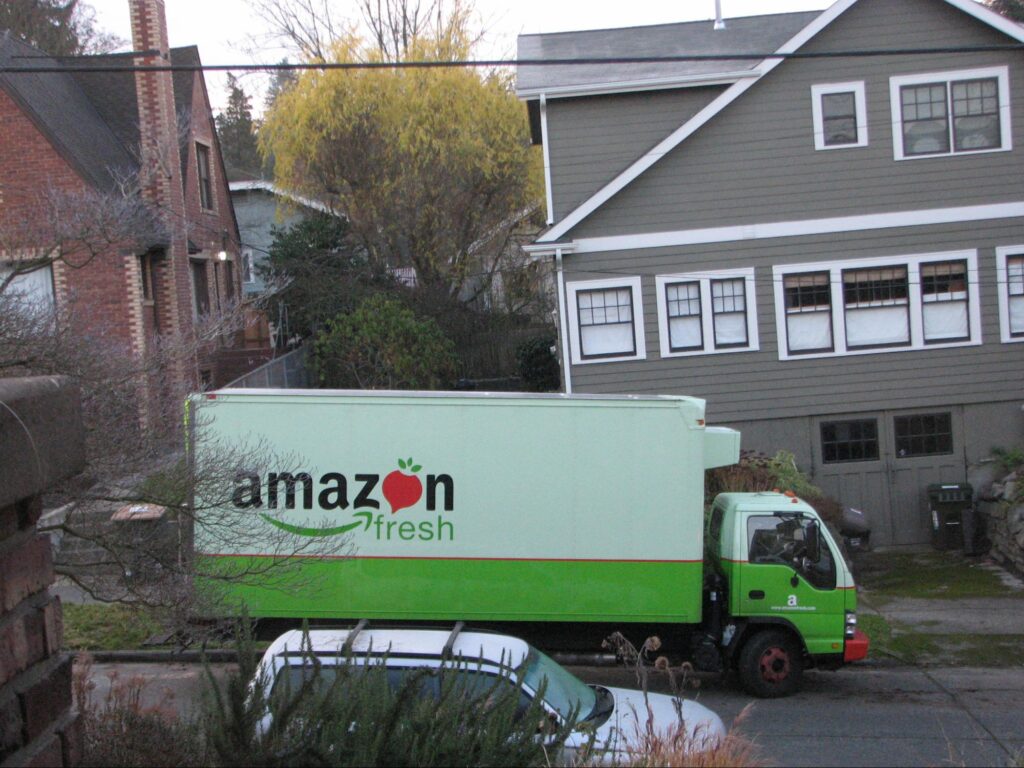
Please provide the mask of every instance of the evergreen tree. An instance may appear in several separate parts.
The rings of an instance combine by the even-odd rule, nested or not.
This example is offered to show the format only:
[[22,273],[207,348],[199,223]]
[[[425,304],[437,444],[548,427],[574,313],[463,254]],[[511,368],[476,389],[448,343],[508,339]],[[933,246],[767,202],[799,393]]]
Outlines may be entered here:
[[0,30],[9,30],[17,37],[54,56],[67,56],[83,54],[108,52],[118,47],[122,41],[110,34],[96,29],[94,8],[77,0],[1,0],[0,5]]
[[257,142],[256,125],[253,119],[250,99],[236,78],[232,74],[228,74],[228,87],[229,95],[226,109],[215,118],[223,155],[229,178],[260,176],[262,164]]

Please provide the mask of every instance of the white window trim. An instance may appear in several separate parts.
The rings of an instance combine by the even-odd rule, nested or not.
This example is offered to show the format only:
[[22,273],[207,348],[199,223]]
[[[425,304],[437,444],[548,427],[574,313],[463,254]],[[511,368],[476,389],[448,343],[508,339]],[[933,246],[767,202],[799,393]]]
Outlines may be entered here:
[[[571,355],[572,363],[576,365],[584,365],[646,359],[644,324],[645,318],[642,304],[641,277],[634,277],[566,282],[566,297],[570,336]],[[577,293],[581,291],[600,290],[626,287],[631,290],[633,309],[633,323],[635,354],[587,359],[582,357],[577,299]]]
[[[977,155],[1012,150],[1012,141],[1009,75],[1007,66],[927,73],[890,77],[890,100],[893,140],[894,159],[898,161],[903,160],[920,160]],[[997,148],[955,152],[951,146],[950,152],[919,155],[906,155],[904,151],[900,89],[904,86],[938,82],[944,82],[948,85],[954,81],[989,78],[997,77],[999,103],[1001,146]],[[953,118],[951,113],[946,116],[951,122]]]
[[[663,358],[759,351],[759,343],[754,272],[751,268],[659,275],[655,276],[659,332],[660,353]],[[715,347],[711,290],[710,284],[714,280],[744,278],[748,344],[744,346],[731,346],[720,349]],[[699,282],[700,288],[702,333],[704,341],[704,349],[694,350],[672,351],[669,329],[669,320],[665,286],[677,282]]]
[[[778,354],[779,360],[797,360],[926,350],[981,345],[982,341],[977,249],[956,251],[878,257],[850,260],[806,263],[773,266],[773,276]],[[886,266],[906,266],[909,292],[910,343],[905,345],[860,349],[847,349],[842,277],[843,270]],[[968,284],[968,318],[970,338],[965,340],[925,343],[924,337],[920,267],[923,262],[966,260]],[[830,272],[830,278],[834,351],[803,353],[789,353],[785,309],[784,276],[810,272]]]
[[1024,336],[1011,337],[1009,318],[1009,290],[1007,270],[1007,260],[1009,256],[1015,256],[1024,255],[1024,244],[1013,246],[1003,246],[995,248],[996,258],[996,283],[998,290],[1000,333],[1002,343],[1019,343],[1024,342]]
[[[868,146],[868,124],[866,107],[865,84],[863,80],[843,83],[819,84],[811,86],[815,150],[834,150]],[[839,93],[848,93],[853,91],[855,105],[858,141],[852,143],[832,145],[825,145],[823,114],[822,109],[822,96]]]

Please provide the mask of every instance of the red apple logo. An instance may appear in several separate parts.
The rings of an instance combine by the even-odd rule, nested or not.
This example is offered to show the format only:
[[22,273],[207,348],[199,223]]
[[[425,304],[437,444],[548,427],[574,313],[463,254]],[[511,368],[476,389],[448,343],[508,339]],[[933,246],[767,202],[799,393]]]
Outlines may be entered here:
[[[410,507],[417,503],[422,496],[423,488],[420,479],[413,474],[405,474],[398,469],[385,476],[382,486],[382,492],[385,498],[390,505],[392,515],[399,510]],[[398,460],[399,467],[414,473],[422,469],[421,465],[414,464],[410,457],[408,460]]]

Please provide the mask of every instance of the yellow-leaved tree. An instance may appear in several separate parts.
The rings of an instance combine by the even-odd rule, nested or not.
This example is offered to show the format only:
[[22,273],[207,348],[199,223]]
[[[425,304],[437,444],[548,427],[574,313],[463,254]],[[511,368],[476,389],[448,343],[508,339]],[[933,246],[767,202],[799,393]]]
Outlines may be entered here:
[[[481,265],[480,244],[496,240],[538,207],[543,194],[541,162],[537,148],[531,146],[526,110],[514,97],[511,74],[501,71],[479,72],[471,68],[446,66],[433,68],[396,68],[308,71],[276,99],[260,134],[264,151],[274,156],[276,182],[305,195],[328,200],[349,218],[352,234],[361,242],[369,258],[386,267],[415,266],[418,284],[456,296],[469,278],[494,266],[494,258]],[[405,62],[449,62],[468,58],[472,46],[464,18],[427,37],[412,39],[400,57]],[[379,45],[351,35],[334,42],[332,59],[341,62],[385,62]]]

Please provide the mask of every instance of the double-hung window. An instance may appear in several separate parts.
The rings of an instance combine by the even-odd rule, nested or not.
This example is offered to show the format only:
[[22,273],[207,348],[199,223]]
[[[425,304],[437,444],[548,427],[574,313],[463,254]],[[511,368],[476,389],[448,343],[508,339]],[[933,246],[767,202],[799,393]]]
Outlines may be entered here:
[[826,271],[786,275],[783,279],[786,325],[786,339],[790,354],[794,354],[833,350],[830,273]]
[[923,331],[924,342],[928,344],[969,339],[970,333],[969,301],[967,291],[967,263],[963,260],[923,263],[920,267]]
[[949,346],[981,344],[976,251],[955,252],[796,265],[776,266],[773,270],[780,359],[842,355]]
[[892,77],[890,83],[895,159],[901,159],[991,151],[1011,150],[1008,73],[1007,66],[981,69]]
[[254,258],[253,248],[245,247],[241,251],[242,269],[242,281],[246,284],[251,284],[256,282]]
[[742,269],[673,275],[658,275],[656,281],[661,356],[666,357],[723,352],[757,350],[758,346],[753,269]]
[[1002,342],[1024,342],[1024,245],[1008,247],[1000,247],[996,249],[997,263],[997,283],[999,298],[1001,337]]
[[623,279],[573,282],[566,284],[569,312],[573,363],[604,362],[645,358],[643,316],[640,292],[640,277]]
[[907,266],[885,266],[877,268],[848,269],[842,271],[843,296],[846,333],[846,345],[848,349],[906,344],[910,342],[909,292]]
[[819,85],[812,85],[812,114],[814,131],[815,149],[822,150],[867,146],[868,141],[865,90],[864,81]]
[[197,169],[201,208],[205,210],[212,210],[214,206],[213,199],[213,193],[210,148],[204,144],[196,143]]

